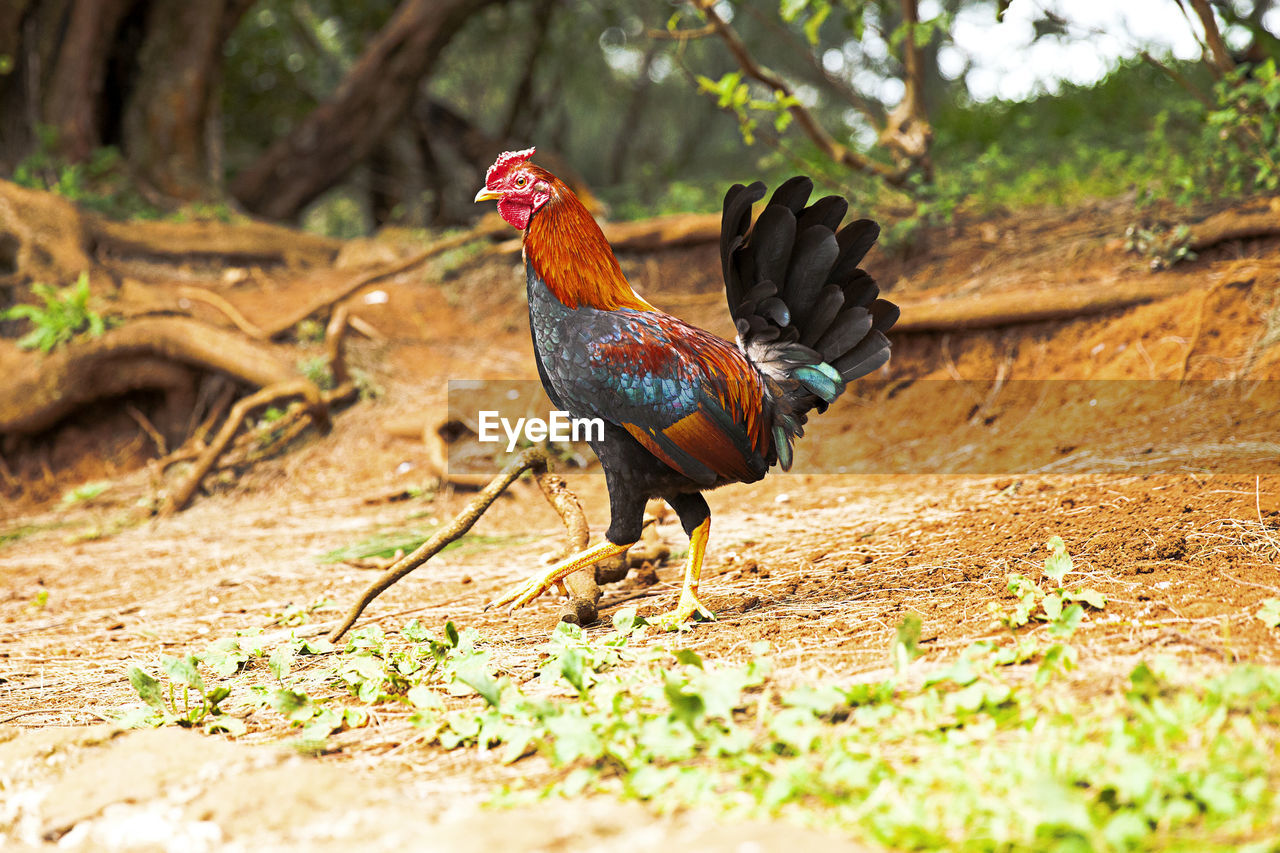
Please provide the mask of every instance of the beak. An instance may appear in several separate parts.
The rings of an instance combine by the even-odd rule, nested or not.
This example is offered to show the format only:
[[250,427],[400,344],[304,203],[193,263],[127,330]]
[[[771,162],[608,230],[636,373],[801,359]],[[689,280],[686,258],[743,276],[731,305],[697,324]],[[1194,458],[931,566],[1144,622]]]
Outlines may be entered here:
[[491,190],[486,187],[482,187],[475,196],[474,201],[476,203],[488,200],[497,199],[501,197],[501,193],[497,191]]

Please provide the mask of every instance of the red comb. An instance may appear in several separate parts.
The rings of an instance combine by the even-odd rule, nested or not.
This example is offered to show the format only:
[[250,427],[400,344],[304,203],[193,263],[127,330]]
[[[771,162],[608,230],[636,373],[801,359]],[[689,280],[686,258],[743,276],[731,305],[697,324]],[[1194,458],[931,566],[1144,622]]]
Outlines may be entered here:
[[494,163],[488,170],[486,174],[486,185],[517,164],[529,160],[535,152],[537,148],[531,148],[519,151],[511,151],[500,154]]

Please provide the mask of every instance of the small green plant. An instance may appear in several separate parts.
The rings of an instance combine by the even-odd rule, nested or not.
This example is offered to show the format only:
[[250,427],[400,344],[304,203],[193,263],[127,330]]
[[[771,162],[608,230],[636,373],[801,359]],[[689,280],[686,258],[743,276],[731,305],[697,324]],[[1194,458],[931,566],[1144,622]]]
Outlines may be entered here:
[[83,332],[92,337],[101,336],[111,321],[91,309],[89,305],[91,296],[87,272],[82,272],[75,284],[59,290],[42,283],[32,284],[32,291],[44,301],[44,306],[22,304],[13,306],[0,313],[0,320],[28,319],[34,328],[16,343],[23,349],[38,349],[46,353],[73,340],[75,336]]
[[1159,224],[1150,226],[1134,223],[1126,229],[1124,247],[1129,252],[1143,255],[1148,258],[1152,270],[1168,269],[1185,260],[1193,260],[1198,256],[1189,248],[1192,236],[1189,226],[1181,224],[1171,228]]
[[992,601],[990,607],[1000,623],[1012,630],[1036,621],[1048,623],[1050,630],[1055,636],[1069,637],[1083,620],[1084,604],[1099,610],[1105,607],[1106,599],[1100,592],[1091,588],[1066,589],[1064,585],[1065,576],[1074,568],[1074,563],[1061,537],[1053,536],[1046,544],[1049,554],[1044,563],[1044,575],[1053,585],[1047,591],[1034,581],[1020,574],[1009,574],[1008,589],[1019,601],[1011,611],[1005,611]]
[[124,723],[135,727],[143,725],[177,725],[185,727],[202,727],[209,733],[221,731],[235,735],[245,733],[244,721],[223,714],[220,705],[231,693],[227,686],[208,688],[198,670],[199,659],[192,655],[181,657],[163,657],[161,663],[164,682],[134,664],[128,669],[128,678],[134,690],[150,710],[143,710],[127,716]]
[[118,149],[111,147],[97,148],[82,162],[68,162],[59,152],[58,129],[45,125],[37,126],[37,144],[35,150],[14,167],[12,180],[21,186],[55,193],[93,211],[115,219],[139,218],[156,220],[164,212],[146,200],[136,186]]
[[280,611],[271,615],[272,624],[284,627],[295,627],[308,623],[312,615],[316,613],[335,609],[334,603],[325,596],[306,605],[288,604]]
[[1275,628],[1280,627],[1280,598],[1269,598],[1262,601],[1261,606],[1255,615],[1269,628]]
[[111,487],[111,481],[93,481],[73,488],[64,493],[59,503],[59,509],[66,509],[78,504],[88,503],[101,495]]
[[[736,661],[709,660],[687,648],[668,648],[631,609],[614,614],[612,630],[589,632],[562,622],[543,646],[535,679],[512,678],[526,663],[504,659],[505,644],[489,644],[477,631],[447,623],[435,637],[415,619],[394,632],[372,625],[353,633],[343,646],[297,637],[269,643],[260,630],[220,640],[197,656],[164,659],[160,679],[132,667],[129,679],[146,705],[125,717],[135,725],[179,725],[235,733],[253,725],[286,723],[302,752],[327,753],[332,734],[396,716],[416,727],[423,741],[444,750],[474,749],[505,763],[539,755],[551,769],[497,794],[498,804],[594,793],[647,802],[656,810],[695,808],[722,811],[732,818],[776,818],[824,827],[864,843],[894,848],[954,850],[1141,849],[1260,850],[1280,831],[1280,803],[1273,757],[1280,739],[1280,670],[1237,665],[1214,677],[1199,677],[1161,659],[1139,663],[1122,679],[1091,680],[1086,697],[1072,693],[1070,645],[1043,646],[1026,634],[976,642],[949,660],[926,659],[879,679],[839,678],[791,686],[773,677],[768,643],[755,643]],[[908,662],[919,653],[919,619],[906,618],[889,642],[889,657]],[[1060,590],[1072,564],[1064,546],[1051,542],[1046,571]],[[1020,665],[1041,659],[1032,685]],[[198,669],[221,683],[211,689]]]
[[[418,529],[396,529],[388,532],[378,533],[358,542],[331,550],[315,557],[316,562],[323,564],[341,563],[372,559],[388,559],[399,553],[410,553],[433,536],[436,530]],[[456,551],[460,553],[472,553],[497,547],[513,547],[532,541],[533,537],[516,534],[469,534],[447,544],[441,551]]]
[[303,376],[322,390],[332,390],[336,384],[327,358],[323,356],[318,356],[310,358],[303,359],[298,362],[298,367]]

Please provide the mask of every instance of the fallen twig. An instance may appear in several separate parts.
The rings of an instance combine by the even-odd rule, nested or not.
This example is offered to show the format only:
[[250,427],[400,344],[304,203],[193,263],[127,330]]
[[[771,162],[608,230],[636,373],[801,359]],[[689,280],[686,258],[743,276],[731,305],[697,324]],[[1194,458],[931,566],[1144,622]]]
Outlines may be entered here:
[[[338,642],[373,600],[392,585],[426,562],[446,546],[466,534],[499,495],[505,490],[526,470],[533,472],[545,496],[564,521],[568,535],[565,551],[570,553],[586,546],[589,536],[587,524],[579,503],[560,478],[549,471],[547,452],[540,448],[530,448],[521,453],[484,487],[479,493],[453,520],[415,550],[392,565],[369,586],[339,625],[329,635],[330,642]],[[576,574],[588,576],[581,578],[572,575],[566,579],[570,600],[562,619],[572,617],[584,625],[596,618],[599,590],[594,577],[594,566]]]

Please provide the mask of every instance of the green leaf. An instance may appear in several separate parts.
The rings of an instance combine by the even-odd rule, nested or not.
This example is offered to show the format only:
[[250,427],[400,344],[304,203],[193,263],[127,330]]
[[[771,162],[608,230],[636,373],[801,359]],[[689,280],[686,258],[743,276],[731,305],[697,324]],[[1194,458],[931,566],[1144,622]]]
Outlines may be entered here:
[[820,36],[820,29],[825,22],[831,11],[830,5],[823,3],[819,7],[810,17],[806,22],[802,28],[805,35],[810,44],[814,46],[818,44]]
[[293,722],[303,722],[314,716],[315,710],[310,698],[306,693],[281,688],[275,691],[268,700],[268,706],[280,713]]
[[769,722],[769,731],[779,742],[801,755],[811,752],[822,734],[823,727],[808,710],[797,708],[785,708],[773,715]]
[[322,741],[342,727],[345,717],[344,710],[336,708],[324,708],[314,715],[313,720],[304,726],[300,734],[301,739],[305,741]]
[[163,694],[159,681],[134,664],[128,668],[128,678],[132,687],[142,700],[151,707],[161,711],[165,709]]
[[546,719],[545,725],[553,740],[553,754],[556,761],[562,765],[571,763],[583,758],[590,760],[598,759],[604,753],[604,745],[594,730],[592,720],[578,713],[567,713]]
[[1067,552],[1065,544],[1061,537],[1055,535],[1049,539],[1046,545],[1050,552],[1049,557],[1045,560],[1044,569],[1044,574],[1060,587],[1065,576],[1073,567],[1073,561]]
[[1269,628],[1275,628],[1280,626],[1280,598],[1269,598],[1262,601],[1260,609],[1256,612],[1256,617],[1261,620]]
[[1053,621],[1050,627],[1050,633],[1057,637],[1068,637],[1072,635],[1083,620],[1084,611],[1080,604],[1073,603],[1062,611],[1061,615]]
[[220,677],[225,678],[230,677],[237,673],[249,658],[249,654],[241,649],[237,640],[233,638],[226,638],[216,642],[200,655],[200,660],[207,665]]
[[664,694],[670,706],[670,713],[673,718],[683,723],[691,729],[703,718],[705,711],[705,704],[701,696],[686,692],[686,685],[679,680],[677,676],[664,672],[663,676],[664,684]]
[[802,685],[784,694],[780,699],[785,706],[805,709],[814,714],[826,715],[848,705],[847,693],[833,684],[816,685]]
[[1065,593],[1065,597],[1074,601],[1081,601],[1096,609],[1104,609],[1106,605],[1106,596],[1092,588],[1083,588],[1072,592]]
[[695,651],[688,649],[679,649],[674,654],[675,659],[678,664],[692,666],[702,669],[703,665],[702,659]]
[[779,11],[780,16],[785,22],[790,23],[808,6],[808,0],[781,0]]
[[1159,695],[1162,689],[1161,680],[1145,661],[1138,664],[1131,672],[1129,678],[1131,688],[1126,695],[1132,701],[1137,700],[1148,701]]
[[294,656],[294,651],[290,646],[282,645],[275,650],[271,655],[268,662],[268,667],[270,671],[277,680],[283,681],[290,673]]
[[559,666],[562,677],[581,694],[585,694],[586,690],[583,656],[576,649],[567,649],[559,656]]
[[438,693],[425,684],[418,684],[407,691],[406,697],[413,706],[420,709],[433,709],[442,707],[443,703]]
[[419,643],[424,642],[430,639],[430,635],[416,617],[409,623],[401,629],[401,634],[408,640],[412,642]]
[[614,613],[612,621],[614,630],[620,635],[625,637],[630,636],[635,629],[641,625],[646,624],[643,619],[638,616],[635,608],[627,608]]
[[490,706],[497,708],[500,703],[502,691],[502,685],[482,663],[476,662],[458,668],[455,672],[456,679],[474,690],[483,697]]
[[204,726],[204,730],[207,734],[224,733],[237,737],[244,735],[247,731],[247,727],[242,719],[226,715],[222,715],[211,718]]
[[162,657],[162,667],[168,677],[175,683],[184,685],[198,691],[203,694],[205,689],[204,683],[198,671],[196,658],[191,654],[181,657]]
[[902,669],[921,654],[919,647],[919,640],[923,622],[917,614],[907,614],[896,627],[895,637],[890,650],[896,669]]
[[452,621],[448,621],[445,626],[445,630],[446,638],[452,648],[457,648],[460,641],[460,636],[457,627]]

